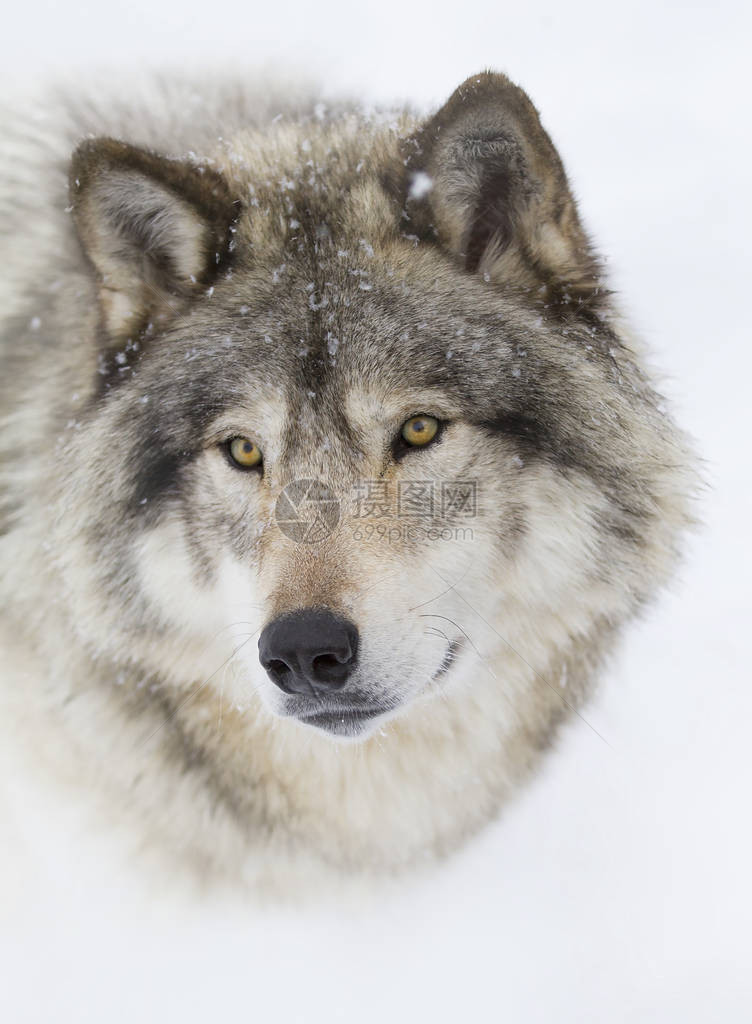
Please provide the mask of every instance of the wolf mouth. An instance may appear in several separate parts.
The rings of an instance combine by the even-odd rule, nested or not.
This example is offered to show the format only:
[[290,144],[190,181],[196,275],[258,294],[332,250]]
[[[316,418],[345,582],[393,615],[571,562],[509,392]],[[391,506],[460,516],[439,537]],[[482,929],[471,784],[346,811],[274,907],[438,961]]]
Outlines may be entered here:
[[[357,703],[340,707],[321,708],[310,713],[303,711],[291,712],[302,723],[317,728],[334,735],[355,737],[363,732],[369,723],[394,711],[398,705],[368,704]],[[445,651],[441,664],[430,678],[430,682],[434,683],[450,671],[463,647],[462,640],[450,640]]]
[[358,708],[343,709],[317,712],[313,714],[299,717],[299,721],[336,735],[356,735],[362,731],[362,727],[382,715],[386,714],[390,709],[382,706],[375,706],[367,709]]

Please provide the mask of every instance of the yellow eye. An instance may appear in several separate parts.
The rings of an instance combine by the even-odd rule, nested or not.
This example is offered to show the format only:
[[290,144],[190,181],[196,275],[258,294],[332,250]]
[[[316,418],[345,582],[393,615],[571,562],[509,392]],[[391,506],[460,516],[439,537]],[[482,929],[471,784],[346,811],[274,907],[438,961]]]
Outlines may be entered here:
[[248,438],[242,437],[236,437],[229,444],[229,452],[232,459],[237,465],[243,468],[252,468],[258,466],[262,460],[262,453],[256,444]]
[[401,436],[406,443],[411,446],[427,446],[436,436],[439,429],[439,422],[436,418],[425,415],[419,415],[411,418],[404,423],[401,430]]

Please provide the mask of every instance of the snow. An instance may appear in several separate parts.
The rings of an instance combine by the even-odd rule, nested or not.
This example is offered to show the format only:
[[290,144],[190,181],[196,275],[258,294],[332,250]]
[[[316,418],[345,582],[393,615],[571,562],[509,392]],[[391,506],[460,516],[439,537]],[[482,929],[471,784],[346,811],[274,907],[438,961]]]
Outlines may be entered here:
[[427,173],[420,171],[413,174],[408,192],[408,198],[418,200],[424,197],[429,193],[433,186],[433,180]]
[[662,370],[680,419],[697,437],[710,485],[703,508],[704,522],[676,585],[630,634],[585,716],[608,744],[575,718],[535,782],[495,825],[454,860],[366,910],[261,910],[219,896],[197,904],[144,895],[135,872],[116,861],[103,835],[81,839],[85,825],[73,809],[51,802],[6,766],[2,776],[2,822],[13,823],[0,855],[0,971],[5,1019],[14,1022],[176,1020],[188,1023],[241,1018],[289,1022],[500,1019],[512,1022],[739,1022],[752,1020],[749,725],[752,715],[749,658],[750,498],[749,329],[746,325],[750,219],[748,115],[748,7],[725,0],[716,5],[636,2],[611,8],[592,2],[499,5],[479,0],[464,18],[455,5],[382,2],[376,12],[326,0],[252,8],[235,0],[216,0],[209,13],[194,0],[169,0],[155,9],[148,0],[79,3],[75,14],[51,0],[29,0],[4,21],[0,52],[6,96],[48,71],[161,63],[284,67],[316,70],[333,93],[339,88],[371,98],[440,102],[467,75],[487,65],[505,69],[528,89],[560,149],[586,218],[609,260],[613,279]]

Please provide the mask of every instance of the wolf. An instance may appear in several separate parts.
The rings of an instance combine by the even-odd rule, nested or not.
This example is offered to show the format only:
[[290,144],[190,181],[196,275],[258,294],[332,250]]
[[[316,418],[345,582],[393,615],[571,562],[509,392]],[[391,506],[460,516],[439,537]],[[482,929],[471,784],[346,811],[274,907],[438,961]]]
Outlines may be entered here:
[[626,626],[671,577],[691,515],[695,470],[691,445],[674,423],[581,220],[562,162],[529,97],[504,75],[485,71],[467,80],[427,119],[408,108],[382,111],[243,81],[156,80],[112,95],[61,93],[34,108],[5,113],[0,198],[2,225],[2,619],[5,717],[79,789],[89,789],[176,864],[189,862],[209,876],[258,879],[272,862],[292,874],[305,859],[340,874],[393,874],[444,857],[493,819],[540,763],[563,721],[581,714],[600,667]]

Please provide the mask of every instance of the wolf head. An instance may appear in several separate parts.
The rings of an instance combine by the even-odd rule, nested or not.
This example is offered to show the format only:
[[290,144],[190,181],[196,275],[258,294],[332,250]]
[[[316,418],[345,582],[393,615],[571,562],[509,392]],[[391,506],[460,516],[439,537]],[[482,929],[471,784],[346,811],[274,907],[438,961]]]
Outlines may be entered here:
[[[686,488],[683,447],[619,325],[557,154],[527,96],[500,74],[469,78],[430,121],[370,119],[355,113],[252,130],[200,157],[178,160],[107,138],[89,139],[74,153],[71,172],[71,203],[97,321],[89,371],[98,384],[67,448],[57,537],[74,617],[91,648],[176,686],[208,685],[242,710],[260,702],[271,714],[336,737],[367,738],[393,717],[429,716],[438,702],[471,700],[481,680],[502,695],[509,718],[575,660],[582,670],[618,625],[639,607],[671,567]],[[510,659],[524,669],[512,676],[502,668]]]

